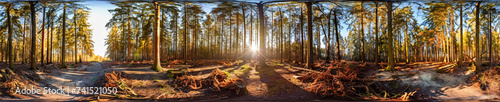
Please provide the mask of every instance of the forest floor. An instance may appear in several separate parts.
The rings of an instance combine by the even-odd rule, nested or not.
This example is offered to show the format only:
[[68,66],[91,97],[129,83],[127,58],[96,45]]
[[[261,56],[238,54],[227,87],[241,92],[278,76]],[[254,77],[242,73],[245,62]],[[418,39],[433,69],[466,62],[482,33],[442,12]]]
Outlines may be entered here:
[[[217,61],[203,60],[198,63],[192,63],[188,65],[184,65],[179,62],[162,63],[163,71],[159,72],[150,69],[150,62],[131,62],[127,63],[117,62],[88,62],[76,65],[72,65],[67,69],[60,69],[52,64],[41,66],[39,71],[29,70],[27,64],[15,64],[18,69],[13,70],[14,74],[9,74],[9,70],[5,69],[5,63],[0,64],[0,72],[2,76],[0,91],[0,100],[33,100],[68,101],[95,100],[103,101],[110,100],[136,99],[143,100],[162,100],[185,101],[195,100],[212,101],[216,100],[231,101],[260,101],[311,100],[383,100],[387,101],[410,100],[497,100],[500,96],[500,67],[493,67],[483,66],[483,71],[475,73],[466,61],[461,68],[455,63],[433,62],[397,63],[394,71],[385,71],[386,63],[375,64],[370,62],[364,63],[349,61],[335,62],[328,64],[321,62],[316,63],[314,69],[304,69],[301,64],[282,62],[272,60],[267,62],[268,67],[259,67],[255,61]],[[15,86],[23,87],[25,86],[39,88],[48,87],[56,89],[82,87],[98,87],[109,86],[110,81],[108,77],[109,73],[119,73],[116,85],[121,88],[119,94],[111,95],[95,95],[75,94],[59,95],[55,94],[27,95],[12,94],[9,90]],[[191,88],[183,86],[178,79],[165,77],[169,75],[169,70],[181,70],[189,67],[184,75],[191,76],[196,81],[200,81],[199,88]],[[222,85],[203,84],[212,77],[216,70],[226,74],[227,78],[223,83],[245,87],[243,91],[238,89],[221,87]],[[328,81],[322,80],[322,76],[333,76],[334,80],[338,80],[332,83]],[[189,87],[198,82],[186,83]]]

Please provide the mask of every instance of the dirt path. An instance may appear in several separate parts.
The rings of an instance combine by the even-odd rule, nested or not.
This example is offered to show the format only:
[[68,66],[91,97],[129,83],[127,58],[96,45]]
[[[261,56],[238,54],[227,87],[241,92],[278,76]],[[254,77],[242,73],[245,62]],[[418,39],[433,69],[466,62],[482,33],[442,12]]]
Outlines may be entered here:
[[63,69],[58,72],[46,73],[39,72],[38,74],[40,75],[42,79],[39,83],[38,87],[41,88],[61,89],[61,88],[65,89],[64,92],[70,94],[51,94],[31,95],[27,95],[28,97],[21,99],[5,99],[8,100],[29,100],[62,101],[73,101],[84,100],[90,96],[94,95],[88,95],[76,93],[72,93],[71,90],[67,90],[67,88],[71,89],[79,87],[96,87],[98,83],[98,79],[102,76],[108,71],[113,69],[102,69],[100,63],[94,61],[91,66],[84,65],[75,68],[67,69]]
[[250,71],[240,77],[246,82],[247,95],[241,96],[234,98],[226,99],[232,101],[274,101],[293,100],[297,101],[298,100],[311,100],[315,98],[308,92],[293,83],[291,72],[284,69],[288,66],[270,66],[268,67],[252,67]]
[[[431,63],[417,62],[419,63],[408,64],[413,67],[403,67],[402,70],[394,72],[399,75],[399,78],[402,83],[420,87],[422,89],[416,93],[419,94],[423,94],[427,95],[421,98],[427,100],[485,100],[499,98],[497,94],[499,91],[498,83],[488,83],[488,89],[481,89],[480,84],[474,84],[470,85],[467,82],[468,78],[476,74],[470,70],[468,71],[452,73],[438,73],[437,69],[449,68],[455,66],[454,62],[449,64],[443,63]],[[380,71],[375,75],[379,80],[383,80],[390,79],[393,74],[393,72],[384,71]]]

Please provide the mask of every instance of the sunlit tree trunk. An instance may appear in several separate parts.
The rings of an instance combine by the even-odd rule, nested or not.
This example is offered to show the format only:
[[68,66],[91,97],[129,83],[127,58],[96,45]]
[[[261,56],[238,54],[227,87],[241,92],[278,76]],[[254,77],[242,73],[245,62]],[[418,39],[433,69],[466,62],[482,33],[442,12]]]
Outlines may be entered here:
[[27,38],[26,40],[27,37],[26,36],[28,31],[27,28],[27,24],[28,20],[26,16],[24,17],[23,26],[23,34],[22,45],[23,43],[22,48],[21,56],[22,62],[21,60],[22,64],[25,64],[28,60],[27,61],[25,54],[26,56],[25,52],[27,52],[26,47],[27,46],[26,42]]
[[61,63],[63,68],[66,68],[65,59],[65,53],[66,51],[65,46],[66,32],[65,34],[66,30],[65,28],[66,24],[66,4],[64,3],[63,15],[61,16],[63,16],[62,31],[62,41],[61,45],[62,43],[61,56]]
[[291,55],[292,57],[291,48],[291,33],[292,25],[291,16],[290,19],[288,26],[289,24],[289,29],[287,30],[289,30],[288,34],[287,38],[288,36],[288,61],[291,62]]
[[464,51],[463,50],[463,16],[462,18],[463,14],[463,10],[462,12],[463,8],[463,3],[461,3],[460,8],[460,51],[459,49],[460,56],[459,61],[459,65],[462,65],[463,55]]
[[49,26],[50,26],[50,35],[49,33],[50,37],[50,45],[49,43],[50,47],[50,54],[48,53],[50,56],[48,59],[50,58],[50,60],[47,60],[51,62],[49,63],[53,63],[53,30],[54,20],[53,22],[54,17],[51,16],[51,22]]
[[452,58],[451,59],[450,57],[451,61],[456,61],[457,52],[456,41],[456,34],[454,30],[455,30],[454,25],[455,20],[454,19],[455,15],[454,17],[454,13],[450,13],[450,30],[451,42],[450,42],[452,46],[450,46],[450,49],[453,50],[449,52],[453,53],[451,55]]
[[153,43],[154,57],[153,66],[152,64],[152,69],[156,71],[161,71],[162,68],[160,64],[159,43],[160,35],[159,23],[160,25],[159,18],[159,6],[158,2],[153,2],[154,4],[154,22],[154,28]]
[[78,44],[78,40],[77,31],[78,30],[77,17],[76,18],[77,14],[77,10],[74,10],[73,21],[75,25],[73,29],[74,29],[74,37],[75,41],[74,44],[75,42],[74,49],[75,47],[74,52],[74,60],[75,62],[73,63],[78,64],[78,60],[77,62],[78,58],[77,56],[78,52],[77,48]]
[[394,60],[393,43],[393,36],[392,32],[393,34],[392,19],[392,13],[393,9],[392,8],[392,3],[394,2],[390,1],[386,3],[388,4],[387,6],[388,10],[387,14],[388,18],[387,16],[388,28],[388,44],[387,48],[388,52],[387,51],[388,55],[388,65],[386,69],[387,70],[393,70],[394,66]]
[[184,15],[185,19],[183,20],[185,20],[184,24],[185,22],[184,29],[184,51],[183,49],[184,53],[183,53],[184,55],[184,63],[187,63],[187,29],[188,31],[187,26],[187,22],[188,24],[187,19],[187,5],[185,1],[184,4]]
[[407,20],[405,23],[405,31],[404,32],[405,36],[404,40],[404,44],[405,48],[404,46],[405,50],[404,48],[405,52],[405,56],[406,62],[407,63],[411,62],[409,60],[409,56],[408,51],[409,53],[408,49],[409,51],[408,46],[409,41],[408,32],[408,23],[406,23],[410,21]]
[[45,38],[44,40],[45,36],[45,15],[46,17],[45,12],[46,11],[45,8],[46,8],[44,3],[43,6],[43,13],[42,24],[41,28],[42,26],[41,34],[42,32],[41,47],[41,56],[40,58],[42,66],[44,63],[44,48],[45,44],[44,46]]

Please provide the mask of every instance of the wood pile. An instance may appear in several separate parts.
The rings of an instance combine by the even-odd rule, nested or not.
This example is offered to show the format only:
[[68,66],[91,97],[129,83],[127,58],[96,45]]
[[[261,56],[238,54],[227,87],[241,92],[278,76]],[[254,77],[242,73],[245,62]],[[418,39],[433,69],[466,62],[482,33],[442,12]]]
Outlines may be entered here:
[[243,85],[243,81],[240,79],[228,79],[228,75],[218,69],[214,69],[211,73],[207,78],[199,78],[195,76],[183,75],[185,76],[178,77],[173,81],[174,87],[177,88],[177,87],[188,88],[192,90],[197,90],[205,88],[207,88],[211,89],[215,91],[222,91],[233,90],[238,94],[240,94],[245,89],[245,85]]

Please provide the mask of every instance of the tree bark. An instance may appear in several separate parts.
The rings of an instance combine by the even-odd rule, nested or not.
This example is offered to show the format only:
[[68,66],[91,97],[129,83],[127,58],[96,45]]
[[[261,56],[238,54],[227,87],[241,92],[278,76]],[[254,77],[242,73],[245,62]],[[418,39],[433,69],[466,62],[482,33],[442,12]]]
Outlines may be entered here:
[[265,27],[264,24],[264,18],[263,3],[259,3],[257,4],[259,12],[260,29],[260,49],[261,55],[259,57],[259,64],[261,67],[265,67],[267,66],[265,62],[266,49],[265,40],[266,40],[264,32]]
[[77,56],[78,52],[77,48],[78,44],[77,27],[78,29],[77,16],[76,18],[77,14],[77,10],[74,10],[74,12],[73,21],[75,25],[73,29],[74,29],[74,36],[75,42],[74,49],[75,47],[74,52],[74,58],[75,64],[78,64],[78,58]]
[[12,32],[11,17],[10,13],[11,7],[14,5],[10,3],[7,3],[6,6],[7,19],[8,33],[8,57],[9,67],[12,69],[14,69],[13,64],[13,54],[12,50],[13,48],[12,44],[13,34]]
[[65,32],[66,27],[65,29],[66,21],[65,23],[66,19],[66,4],[64,3],[63,15],[61,16],[63,16],[62,31],[62,42],[61,57],[62,57],[61,60],[62,68],[65,68],[66,67],[65,60],[65,54],[66,50],[65,48],[65,44],[66,40],[65,42],[66,36],[65,38],[66,34]]
[[160,32],[159,25],[160,24],[159,19],[159,6],[158,2],[153,2],[154,6],[154,14],[155,12],[154,21],[154,30],[153,41],[154,59],[152,67],[153,70],[158,71],[158,72],[162,70],[162,68],[160,64],[160,60],[159,47],[160,46],[159,41]]
[[475,22],[476,28],[475,30],[476,32],[474,40],[475,40],[476,54],[475,53],[476,58],[474,59],[476,59],[475,64],[476,69],[475,70],[476,73],[480,72],[481,68],[481,56],[479,44],[480,28],[479,14],[480,12],[480,3],[482,3],[478,1],[476,4],[476,11]]
[[[243,47],[245,50],[247,45],[246,44],[246,20],[245,22],[246,19],[244,6],[242,6],[241,9],[242,9],[243,23]],[[247,59],[245,58],[244,58],[245,60]]]
[[49,43],[50,47],[49,45],[50,49],[50,54],[48,50],[48,54],[51,56],[47,58],[50,63],[53,63],[53,28],[54,22],[53,21],[54,17],[52,15],[51,17],[51,22],[49,26],[50,26],[50,33],[49,31],[50,35],[49,33],[50,37],[50,45]]
[[388,19],[387,17],[388,27],[388,44],[387,48],[388,52],[388,65],[386,69],[387,70],[393,70],[394,66],[394,60],[393,43],[393,35],[392,18],[392,13],[393,9],[392,8],[392,3],[394,2],[390,1],[387,4],[388,11],[387,13]]
[[46,17],[45,10],[46,12],[45,8],[46,8],[44,3],[43,7],[42,26],[41,25],[42,29],[42,33],[41,46],[41,55],[40,60],[41,58],[41,64],[44,65],[44,48],[45,44],[44,46],[45,38],[44,40],[45,36],[45,15]]
[[184,12],[185,20],[184,18],[185,23],[184,28],[184,54],[183,52],[184,56],[184,63],[187,63],[187,29],[188,31],[187,26],[187,22],[188,24],[187,19],[187,5],[185,1],[184,4]]
[[330,61],[330,55],[331,53],[330,48],[330,44],[331,28],[331,18],[330,20],[331,16],[330,17],[331,13],[331,9],[330,12],[329,11],[327,18],[328,16],[327,21],[327,28],[328,26],[327,31],[328,29],[327,33],[328,33],[325,38],[326,38],[326,43],[327,41],[326,46],[326,53],[325,51],[326,55],[326,62],[329,63]]
[[300,55],[301,63],[302,63],[306,62],[303,60],[305,59],[304,56],[305,55],[304,52],[304,39],[303,24],[304,26],[303,21],[303,10],[301,5],[300,7],[300,11],[301,13],[299,19],[300,17],[300,25],[301,41],[300,50],[301,54]]
[[460,55],[459,62],[460,67],[462,64],[464,50],[463,52],[463,16],[462,18],[463,14],[463,10],[462,12],[463,8],[463,3],[461,3],[460,8],[460,47],[459,51]]
[[235,30],[236,36],[235,35],[236,39],[235,43],[236,41],[235,47],[236,45],[236,51],[235,52],[236,56],[236,60],[237,60],[241,59],[239,57],[238,51],[239,52],[240,47],[239,44],[240,46],[239,39],[239,35],[240,37],[239,32],[239,15],[237,12],[236,16],[235,21],[236,19],[236,28]]
[[[364,12],[360,12],[362,13],[361,16],[361,31],[360,35],[361,33],[361,39],[360,37],[361,43],[361,59],[363,63],[365,62],[365,58],[364,47],[364,21],[363,23],[364,19]],[[360,4],[362,10],[360,11],[364,11],[363,8],[363,2],[361,2],[361,6]]]
[[378,64],[379,62],[379,50],[378,45],[379,47],[378,42],[379,44],[378,39],[379,41],[378,36],[379,32],[378,23],[378,6],[379,8],[378,2],[375,2],[375,7],[376,5],[375,12],[375,35],[376,39],[375,46],[375,63]]
[[488,23],[489,21],[489,28],[488,26],[489,32],[489,56],[490,66],[493,66],[494,61],[493,63],[494,58],[492,58],[492,53],[493,55],[492,50],[493,52],[492,48],[493,42],[492,38],[493,38],[492,34],[491,21],[492,23],[491,18],[492,17],[491,14],[492,12],[488,10],[489,15],[488,19],[489,17]]
[[337,15],[337,10],[335,10],[334,13],[334,19],[336,34],[337,49],[337,61],[341,61],[341,57],[342,58],[340,54],[340,39],[341,39],[339,35],[340,35],[339,31],[339,27],[340,25],[338,24]]
[[31,61],[30,60],[31,65],[31,69],[37,70],[36,65],[37,64],[35,56],[36,50],[36,23],[35,19],[36,21],[35,15],[36,13],[35,8],[36,2],[32,1],[31,3],[30,1],[31,17],[31,33],[32,37],[31,41],[32,39],[31,48],[31,57],[30,55]]
[[308,58],[306,66],[306,68],[312,68],[313,66],[313,62],[314,62],[313,58],[313,54],[312,49],[313,51],[313,44],[312,46],[313,41],[312,36],[312,29],[313,31],[312,26],[312,2],[306,2],[307,10],[307,27],[308,43]]

